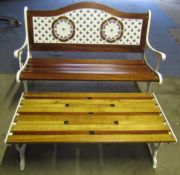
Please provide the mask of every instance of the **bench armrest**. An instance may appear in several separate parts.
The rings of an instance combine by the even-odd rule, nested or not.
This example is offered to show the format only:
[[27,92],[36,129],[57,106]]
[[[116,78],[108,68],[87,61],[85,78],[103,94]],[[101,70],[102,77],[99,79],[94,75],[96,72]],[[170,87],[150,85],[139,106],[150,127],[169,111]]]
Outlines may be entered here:
[[166,54],[156,49],[152,46],[151,45],[148,40],[147,38],[146,43],[147,48],[151,50],[157,57],[158,58],[164,61],[166,58]]
[[15,58],[19,58],[22,53],[24,48],[27,47],[27,40],[25,40],[22,46],[18,49],[14,51],[14,56]]
[[160,59],[156,60],[156,62],[155,67],[153,67],[149,64],[148,59],[145,53],[143,53],[142,56],[147,66],[155,73],[156,73],[159,78],[159,84],[162,84],[163,78],[162,80],[162,75],[158,72],[160,61]]
[[23,65],[22,61],[22,57],[23,49],[27,47],[27,40],[25,40],[23,45],[18,49],[14,51],[14,57],[17,58],[18,58],[19,64],[20,69]]
[[[159,84],[163,83],[162,82],[162,76],[158,71],[160,63],[160,61],[164,61],[166,58],[166,54],[156,49],[150,44],[149,39],[150,24],[151,20],[151,12],[152,11],[148,10],[148,14],[149,18],[147,27],[146,42],[146,47],[144,53],[143,52],[143,57],[147,65],[152,71],[158,75],[159,79]],[[157,59],[156,62],[155,67],[153,67],[149,64],[145,53],[146,49],[148,49],[154,53]]]
[[[22,46],[18,49],[14,51],[14,57],[19,59],[19,67],[21,68],[23,65],[21,58],[22,59],[21,57],[23,52],[24,47],[25,48],[27,48],[27,52],[30,52],[29,51],[28,40],[27,25],[27,13],[28,9],[26,6],[24,9],[24,14],[25,28],[25,33],[26,37],[25,35],[25,40]],[[30,53],[26,53],[28,54]]]
[[[24,9],[24,13],[25,29],[25,40],[22,46],[18,49],[14,51],[14,56],[16,59],[17,57],[19,61],[19,65],[20,69],[18,71],[16,75],[16,78],[17,82],[20,82],[20,74],[23,70],[25,67],[29,59],[30,58],[32,57],[31,54],[29,47],[28,34],[27,19],[27,15],[28,7],[25,7]],[[23,51],[26,47],[27,53],[26,59],[24,63],[22,63],[22,55]]]
[[146,43],[146,48],[150,49],[153,53],[154,51],[154,53],[157,57],[158,58],[162,59],[160,60],[165,60],[166,58],[166,54],[156,49],[152,46],[151,45],[149,41],[149,34],[150,28],[151,16],[151,12],[152,11],[148,10],[148,14],[149,18],[147,28]]

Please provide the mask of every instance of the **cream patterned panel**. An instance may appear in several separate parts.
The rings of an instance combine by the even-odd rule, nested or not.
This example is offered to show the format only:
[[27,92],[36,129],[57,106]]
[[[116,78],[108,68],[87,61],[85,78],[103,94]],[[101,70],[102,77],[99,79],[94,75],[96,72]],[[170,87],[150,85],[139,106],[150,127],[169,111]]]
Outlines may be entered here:
[[60,16],[47,17],[33,16],[33,30],[34,43],[59,43],[80,44],[105,44],[128,45],[139,45],[140,43],[142,26],[143,20],[141,19],[136,19],[120,18],[100,10],[87,8],[82,8],[84,9],[79,9],[75,10],[59,15]]

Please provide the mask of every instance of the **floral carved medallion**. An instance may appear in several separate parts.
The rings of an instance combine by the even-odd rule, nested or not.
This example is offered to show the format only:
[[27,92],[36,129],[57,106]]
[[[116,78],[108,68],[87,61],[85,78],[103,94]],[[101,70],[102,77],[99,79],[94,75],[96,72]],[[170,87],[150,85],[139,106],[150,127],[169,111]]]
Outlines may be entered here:
[[65,42],[73,38],[75,34],[75,25],[73,21],[66,17],[62,16],[63,17],[60,17],[54,20],[51,27],[52,27],[52,33],[55,38],[62,42]]
[[108,19],[104,21],[103,21],[100,27],[100,34],[103,40],[105,40],[110,43],[112,43],[118,40],[122,37],[123,33],[123,28],[124,30],[123,24],[122,22],[114,17],[112,17]]

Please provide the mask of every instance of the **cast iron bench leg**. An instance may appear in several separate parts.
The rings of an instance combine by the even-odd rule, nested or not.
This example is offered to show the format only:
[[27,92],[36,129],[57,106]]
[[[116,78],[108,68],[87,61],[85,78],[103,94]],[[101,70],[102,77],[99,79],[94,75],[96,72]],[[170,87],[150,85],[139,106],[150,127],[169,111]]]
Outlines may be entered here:
[[21,144],[16,144],[15,146],[20,155],[20,170],[24,170],[25,166],[25,154],[26,144],[23,144],[19,145]]
[[28,88],[27,81],[25,80],[23,80],[24,92],[28,92]]
[[98,145],[99,153],[99,158],[100,164],[103,168],[104,164],[103,151],[102,144],[100,142]]
[[160,148],[161,143],[148,143],[148,147],[150,151],[151,157],[152,155],[153,167],[154,169],[157,168],[157,153],[159,146]]
[[147,82],[147,92],[149,93],[151,88],[152,82]]

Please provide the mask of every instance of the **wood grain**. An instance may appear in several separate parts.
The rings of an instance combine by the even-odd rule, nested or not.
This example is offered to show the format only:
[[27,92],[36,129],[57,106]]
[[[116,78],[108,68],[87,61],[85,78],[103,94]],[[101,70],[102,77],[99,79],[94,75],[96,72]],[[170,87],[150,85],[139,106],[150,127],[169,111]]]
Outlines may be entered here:
[[[171,130],[152,95],[147,93],[71,93],[41,93],[29,92],[24,94],[19,106],[18,111],[10,131],[12,134],[8,136],[7,143],[54,143],[59,142],[63,143],[68,142],[76,142],[80,143],[89,142],[153,142],[175,142],[175,137],[171,134]],[[40,137],[42,139],[35,140]]]
[[35,59],[30,59],[25,69],[21,72],[20,79],[25,80],[82,80],[103,80],[108,81],[106,80],[123,81],[158,81],[158,76],[147,67],[144,61],[140,60],[93,60],[87,59],[89,60],[83,59],[85,60],[79,59],[74,60],[72,59],[48,59],[50,58],[43,59],[33,58]]
[[92,93],[72,92],[53,92],[49,93],[43,92],[27,92],[29,93],[24,93],[24,98],[27,99],[33,99],[31,98],[38,99],[73,99],[112,99],[126,99],[130,100],[135,99],[152,99],[154,98],[152,94],[144,93],[104,93],[100,92],[96,93]]
[[136,143],[141,142],[139,143],[154,142],[174,142],[174,138],[170,136],[167,134],[123,134],[119,135],[65,135],[67,136],[59,135],[17,135],[9,136],[8,139],[8,143]]
[[111,116],[106,114],[80,114],[74,115],[76,114],[52,115],[29,115],[25,114],[27,115],[19,115],[17,116],[15,121],[17,122],[17,120],[19,124],[64,124],[64,121],[68,121],[70,125],[80,125],[87,124],[85,125],[92,124],[114,124],[114,121],[118,121],[118,123],[122,125],[125,124],[131,125],[132,124],[151,124],[156,123],[156,124],[165,122],[164,118],[160,116],[157,114],[151,114],[127,115],[129,114],[123,115],[119,115],[111,114]]

